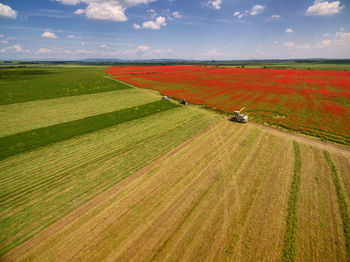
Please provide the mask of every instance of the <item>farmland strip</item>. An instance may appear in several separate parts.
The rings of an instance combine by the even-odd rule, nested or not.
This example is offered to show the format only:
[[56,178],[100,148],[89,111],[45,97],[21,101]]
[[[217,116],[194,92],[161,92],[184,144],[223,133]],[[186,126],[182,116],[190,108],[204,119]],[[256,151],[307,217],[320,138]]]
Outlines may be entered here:
[[336,193],[340,212],[343,224],[343,228],[345,240],[346,249],[347,257],[347,261],[350,261],[350,226],[349,207],[348,202],[346,198],[346,194],[339,178],[336,166],[334,164],[328,151],[324,151],[324,156],[331,170],[331,174]]
[[284,245],[282,253],[282,261],[295,261],[297,252],[297,242],[296,244],[297,236],[298,210],[298,200],[300,188],[301,180],[301,157],[299,144],[295,141],[293,141],[294,151],[295,156],[294,171],[293,180],[291,186],[289,198],[288,202],[286,224],[286,231],[284,239]]
[[155,102],[150,103],[139,106],[102,114],[77,120],[51,126],[37,129],[21,133],[0,138],[0,159],[2,159],[22,152],[30,150],[53,143],[91,132],[118,124],[150,115],[161,111],[165,111],[179,106],[166,100],[160,100]]

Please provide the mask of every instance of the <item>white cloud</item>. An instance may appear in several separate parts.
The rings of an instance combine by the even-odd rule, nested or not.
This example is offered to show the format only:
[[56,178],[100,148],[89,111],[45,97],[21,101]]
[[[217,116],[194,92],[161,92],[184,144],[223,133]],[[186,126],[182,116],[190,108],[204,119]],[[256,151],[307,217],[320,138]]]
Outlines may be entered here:
[[265,8],[265,6],[261,5],[254,5],[250,11],[249,10],[249,15],[257,15],[263,12]]
[[254,5],[251,9],[247,10],[244,11],[244,13],[239,11],[234,12],[233,15],[239,19],[240,19],[245,16],[253,16],[257,15],[261,13],[265,10],[266,7],[262,5]]
[[157,17],[155,22],[151,21],[149,21],[143,22],[142,27],[145,28],[154,30],[158,30],[162,27],[160,26],[166,26],[166,19],[164,17],[160,16],[158,17]]
[[316,45],[317,48],[324,48],[328,47],[332,45],[332,40],[324,40],[322,41],[317,44]]
[[206,2],[205,5],[215,9],[217,10],[221,9],[222,0],[210,0]]
[[81,46],[85,46],[86,44],[83,42],[80,43]]
[[331,34],[327,33],[322,34],[323,37],[327,37]]
[[272,18],[280,18],[280,15],[273,14],[271,17]]
[[305,44],[303,45],[298,45],[293,42],[288,42],[284,44],[289,50],[292,49],[309,49],[311,48],[310,45]]
[[4,37],[4,35],[2,34],[0,34],[0,38]]
[[55,39],[57,39],[58,38],[56,34],[51,32],[47,30],[44,32],[43,32],[41,36],[44,38]]
[[129,7],[135,6],[141,4],[146,4],[157,0],[55,0],[63,4],[68,5],[86,4],[87,5],[86,9],[77,9],[74,13],[79,15],[85,13],[86,17],[90,19],[103,20],[107,20],[120,22],[128,20],[125,14],[125,10]]
[[140,29],[141,27],[141,26],[137,24],[133,24],[133,28],[136,29]]
[[274,44],[279,44],[279,41],[274,41]]
[[67,38],[72,39],[76,37],[73,35],[68,35]]
[[4,41],[0,41],[1,44],[7,44],[9,42],[6,40],[2,40]]
[[172,16],[175,18],[180,18],[183,16],[177,11],[176,11],[172,13]]
[[23,48],[18,44],[14,44],[16,45],[12,46],[1,49],[1,53],[10,52],[28,52],[28,50],[23,50]]
[[151,49],[149,48],[151,47],[143,45],[136,48],[136,53],[139,53],[137,54],[142,53],[143,53]]
[[235,13],[232,15],[237,16],[241,13],[239,11],[235,11],[237,12],[233,12]]
[[350,32],[346,33],[347,32],[337,32],[335,38],[335,40],[333,42],[334,45],[338,47],[343,48],[350,49]]
[[118,2],[107,2],[103,3],[92,3],[87,7],[86,11],[86,15],[89,19],[104,20],[119,21],[119,22],[128,20],[127,19],[127,18],[124,13],[124,12],[126,8],[121,6]]
[[9,6],[5,5],[4,4],[0,3],[0,18],[5,18],[16,19],[18,14],[18,13]]
[[85,12],[85,10],[83,9],[78,9],[73,13],[79,15],[86,13]]
[[315,0],[313,5],[308,7],[309,8],[305,11],[305,15],[310,16],[328,16],[339,13],[344,7],[345,6],[340,6],[340,2],[338,1],[330,2],[323,0]]
[[289,28],[285,30],[285,32],[290,33],[295,32],[291,29]]
[[62,4],[69,5],[75,5],[81,2],[80,0],[56,0],[57,2],[61,2]]

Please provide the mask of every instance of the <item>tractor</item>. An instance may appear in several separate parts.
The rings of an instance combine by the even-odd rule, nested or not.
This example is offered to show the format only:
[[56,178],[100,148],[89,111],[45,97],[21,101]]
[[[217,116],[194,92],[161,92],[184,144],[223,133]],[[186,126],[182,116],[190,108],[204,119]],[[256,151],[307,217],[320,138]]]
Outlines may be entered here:
[[247,123],[248,121],[248,115],[242,114],[240,113],[246,108],[244,107],[238,111],[234,111],[234,114],[232,118],[231,119],[232,121],[242,123]]

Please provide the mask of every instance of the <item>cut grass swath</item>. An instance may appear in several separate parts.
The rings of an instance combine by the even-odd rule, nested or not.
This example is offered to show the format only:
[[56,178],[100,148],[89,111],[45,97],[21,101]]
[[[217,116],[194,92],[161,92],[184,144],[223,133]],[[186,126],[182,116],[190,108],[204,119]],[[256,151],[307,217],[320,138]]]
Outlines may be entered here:
[[102,114],[81,119],[73,121],[50,126],[24,132],[0,138],[0,160],[10,156],[56,142],[71,138],[76,136],[81,135],[118,124],[150,115],[159,112],[180,106],[165,100],[160,100],[155,102],[150,103],[139,106]]
[[350,261],[350,227],[349,208],[348,203],[346,199],[344,190],[341,184],[335,164],[334,164],[328,151],[324,151],[324,156],[331,170],[331,174],[333,182],[336,192],[338,203],[339,208],[342,220],[345,240],[346,249],[347,257],[347,261]]
[[196,111],[191,111],[183,107],[178,107],[173,110],[162,112],[95,132],[23,154],[17,157],[6,159],[0,162],[0,226],[0,256],[22,243],[70,212],[155,160],[212,123],[212,119],[208,116]]
[[298,199],[300,190],[301,178],[301,159],[300,148],[299,144],[295,141],[293,141],[295,159],[294,168],[294,173],[289,196],[287,211],[286,226],[286,230],[284,240],[284,245],[282,253],[282,261],[295,261],[297,252],[297,232],[298,226],[297,228],[298,218]]

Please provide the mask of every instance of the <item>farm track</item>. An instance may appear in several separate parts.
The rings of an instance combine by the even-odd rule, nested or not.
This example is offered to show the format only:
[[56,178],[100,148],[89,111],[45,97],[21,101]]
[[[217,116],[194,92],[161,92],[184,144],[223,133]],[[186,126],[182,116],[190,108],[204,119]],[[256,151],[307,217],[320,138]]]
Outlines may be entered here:
[[[109,188],[101,188],[101,194],[66,216],[7,254],[3,258],[10,261],[45,260],[57,261],[63,256],[70,261],[84,260],[129,261],[269,261],[281,258],[286,224],[287,204],[294,166],[293,141],[296,136],[283,133],[277,136],[274,132],[251,125],[233,124],[221,118],[220,122],[200,133],[164,156],[160,154],[148,161],[149,167],[127,169],[130,176]],[[329,166],[323,157],[323,151],[328,145],[321,142],[312,140],[312,147],[308,138],[301,136],[298,141],[301,145],[301,181],[298,212],[297,261],[326,259],[335,261],[346,260],[345,242],[340,215]],[[348,150],[339,150],[330,144],[328,148],[334,162],[338,167],[340,181],[349,175],[347,171],[350,161],[350,154]],[[108,170],[104,167],[102,158],[91,171],[100,174]],[[106,166],[117,164],[112,159],[107,157]],[[136,151],[131,157],[138,156]]]

